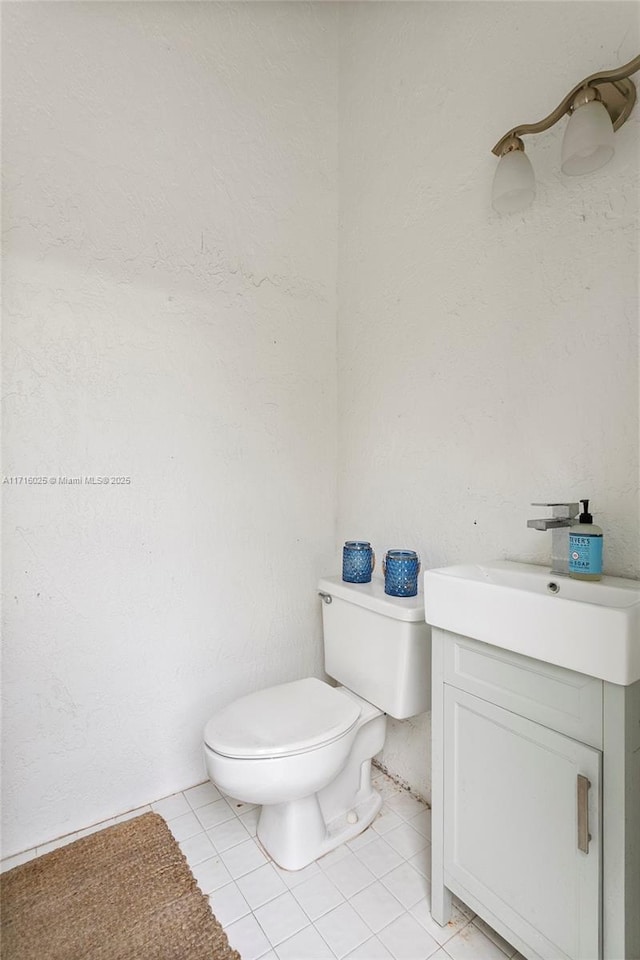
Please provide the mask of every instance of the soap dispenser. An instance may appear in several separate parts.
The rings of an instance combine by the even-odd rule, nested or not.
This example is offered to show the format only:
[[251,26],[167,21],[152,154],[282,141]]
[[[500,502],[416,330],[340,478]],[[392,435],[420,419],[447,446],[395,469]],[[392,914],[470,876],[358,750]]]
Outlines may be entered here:
[[584,580],[600,580],[602,575],[603,533],[601,528],[593,524],[593,519],[589,511],[589,500],[580,500],[583,507],[578,519],[580,523],[569,530],[569,573],[572,578]]

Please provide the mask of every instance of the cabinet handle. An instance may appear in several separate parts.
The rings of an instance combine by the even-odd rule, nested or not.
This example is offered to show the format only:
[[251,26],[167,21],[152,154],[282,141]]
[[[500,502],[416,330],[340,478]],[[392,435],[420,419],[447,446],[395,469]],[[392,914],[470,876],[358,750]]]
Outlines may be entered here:
[[577,802],[578,824],[578,849],[586,854],[589,854],[589,842],[591,838],[589,830],[588,792],[591,786],[590,780],[582,775],[577,775]]

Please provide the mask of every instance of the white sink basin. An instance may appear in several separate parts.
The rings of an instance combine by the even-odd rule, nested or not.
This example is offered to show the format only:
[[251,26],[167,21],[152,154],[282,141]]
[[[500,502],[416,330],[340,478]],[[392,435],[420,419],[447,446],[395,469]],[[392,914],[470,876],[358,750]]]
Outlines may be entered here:
[[552,575],[546,567],[507,561],[496,561],[483,565],[460,565],[425,571],[424,577],[425,620],[431,625],[617,684],[628,685],[640,679],[640,581],[605,576],[598,582],[580,581]]

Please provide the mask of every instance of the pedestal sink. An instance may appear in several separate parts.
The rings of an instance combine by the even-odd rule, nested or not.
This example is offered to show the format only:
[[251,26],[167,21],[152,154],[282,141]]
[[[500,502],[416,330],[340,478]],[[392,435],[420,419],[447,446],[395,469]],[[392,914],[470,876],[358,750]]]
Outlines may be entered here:
[[613,683],[626,686],[640,679],[640,581],[604,576],[601,581],[589,582],[554,576],[545,567],[509,561],[495,561],[485,564],[466,564],[425,571],[425,619],[433,626]]

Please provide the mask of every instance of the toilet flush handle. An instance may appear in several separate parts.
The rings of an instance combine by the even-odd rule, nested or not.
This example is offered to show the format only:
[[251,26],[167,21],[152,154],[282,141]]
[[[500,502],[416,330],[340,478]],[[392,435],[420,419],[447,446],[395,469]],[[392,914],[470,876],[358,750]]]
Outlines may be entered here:
[[332,596],[329,594],[325,592],[319,591],[318,594],[322,599],[324,603],[329,604],[333,603],[332,602]]

